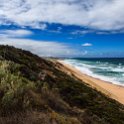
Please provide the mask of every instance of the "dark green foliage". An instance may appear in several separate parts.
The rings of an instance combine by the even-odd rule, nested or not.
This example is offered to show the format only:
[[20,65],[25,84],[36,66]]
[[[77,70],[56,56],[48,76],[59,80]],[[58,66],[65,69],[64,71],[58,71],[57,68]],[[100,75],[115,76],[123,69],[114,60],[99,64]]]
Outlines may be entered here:
[[[15,77],[16,79],[18,75],[17,84],[21,84],[20,85],[19,93],[12,90],[10,89],[6,91],[10,93],[7,93],[0,89],[0,101],[8,104],[13,103],[14,103],[14,106],[19,105],[22,110],[22,108],[29,109],[42,110],[46,109],[50,111],[51,111],[51,109],[56,111],[57,112],[68,114],[68,116],[74,115],[82,124],[124,124],[124,106],[113,100],[109,98],[103,94],[90,87],[84,83],[83,83],[77,79],[74,78],[57,69],[55,63],[52,62],[39,57],[29,52],[12,47],[6,46],[0,46],[0,51],[1,61],[6,61],[4,60],[11,61],[11,66],[7,68],[9,71],[10,77]],[[78,116],[78,109],[85,112],[82,115],[82,111]],[[31,105],[25,106],[24,102],[26,102]],[[11,105],[9,109],[8,109],[6,105],[7,110],[13,108]],[[75,111],[73,110],[76,106],[77,109]],[[16,112],[18,108],[19,107],[15,107]],[[23,92],[20,91],[22,86]],[[29,84],[32,85],[29,89]],[[1,108],[3,107],[1,103]],[[11,102],[14,100],[15,102]]]

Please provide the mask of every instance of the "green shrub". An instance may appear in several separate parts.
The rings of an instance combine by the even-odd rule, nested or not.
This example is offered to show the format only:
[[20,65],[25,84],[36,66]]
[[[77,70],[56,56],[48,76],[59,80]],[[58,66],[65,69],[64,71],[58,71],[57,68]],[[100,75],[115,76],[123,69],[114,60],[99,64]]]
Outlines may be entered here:
[[[0,61],[0,90],[1,94],[3,94],[0,99],[1,99],[0,103],[1,107],[1,109],[6,109],[8,111],[13,109],[14,110],[18,108],[21,109],[23,109],[25,101],[25,98],[24,100],[26,93],[30,90],[35,90],[35,83],[30,81],[25,78],[20,76],[19,72],[15,74],[11,73],[11,70],[10,70],[13,66],[14,63],[13,63],[9,61]],[[13,69],[13,73],[16,69],[17,72],[17,68],[16,67],[14,71],[14,67]],[[15,67],[19,66],[15,64]],[[18,106],[19,105],[21,106]]]

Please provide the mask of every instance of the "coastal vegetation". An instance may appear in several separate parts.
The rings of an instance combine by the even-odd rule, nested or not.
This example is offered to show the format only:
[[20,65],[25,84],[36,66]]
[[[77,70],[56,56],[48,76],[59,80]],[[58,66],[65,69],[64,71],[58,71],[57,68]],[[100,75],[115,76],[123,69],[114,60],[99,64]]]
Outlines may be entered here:
[[54,62],[48,59],[42,58],[27,51],[8,46],[0,46],[0,124],[124,124],[124,106],[121,104],[89,86],[72,75],[72,76],[69,75],[60,70],[59,67],[63,65],[58,63],[54,63]]

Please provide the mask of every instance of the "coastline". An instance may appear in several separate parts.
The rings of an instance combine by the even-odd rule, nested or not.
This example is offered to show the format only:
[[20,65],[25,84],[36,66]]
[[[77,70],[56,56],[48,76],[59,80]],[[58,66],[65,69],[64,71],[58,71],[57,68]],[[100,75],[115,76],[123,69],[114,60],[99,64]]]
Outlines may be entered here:
[[89,76],[84,73],[81,72],[74,67],[70,65],[66,64],[60,60],[57,60],[55,61],[58,68],[70,75],[72,75],[84,82],[91,87],[103,93],[109,97],[119,102],[124,105],[124,87],[122,86],[118,86],[120,85],[113,84],[109,82],[105,81]]

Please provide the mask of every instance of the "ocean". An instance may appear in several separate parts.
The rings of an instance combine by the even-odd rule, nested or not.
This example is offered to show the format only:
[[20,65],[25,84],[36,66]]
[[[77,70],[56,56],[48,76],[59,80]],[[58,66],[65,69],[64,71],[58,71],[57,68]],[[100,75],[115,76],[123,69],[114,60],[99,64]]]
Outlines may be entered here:
[[82,59],[83,58],[79,59],[64,59],[64,63],[74,66],[76,68],[81,71],[81,72],[93,77],[106,81],[119,85],[124,86],[124,58],[96,58],[92,59],[94,58]]

